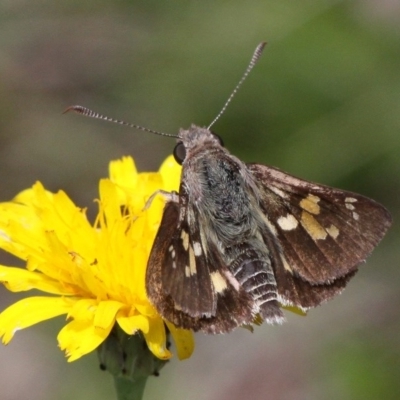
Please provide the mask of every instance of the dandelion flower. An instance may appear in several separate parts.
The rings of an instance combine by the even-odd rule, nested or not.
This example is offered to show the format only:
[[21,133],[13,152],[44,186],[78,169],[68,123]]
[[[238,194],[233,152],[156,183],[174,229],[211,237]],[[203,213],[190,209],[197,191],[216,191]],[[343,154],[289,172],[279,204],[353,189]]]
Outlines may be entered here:
[[162,319],[146,297],[145,286],[146,265],[161,218],[164,202],[162,196],[156,196],[149,207],[144,208],[148,199],[156,190],[178,190],[180,169],[171,156],[166,160],[157,173],[137,173],[132,158],[126,157],[110,163],[110,178],[101,180],[99,186],[98,214],[94,224],[89,223],[84,209],[78,208],[63,191],[52,193],[47,191],[40,182],[17,195],[11,202],[0,203],[0,247],[13,255],[26,261],[26,268],[0,265],[0,280],[9,291],[17,292],[37,289],[45,295],[28,297],[13,304],[0,314],[0,336],[6,345],[17,331],[56,316],[67,314],[67,322],[58,335],[59,347],[65,351],[69,361],[73,361],[94,350],[106,340],[115,325],[130,336],[140,331],[150,351],[160,359],[165,360],[172,357],[167,345],[167,329],[172,334],[180,360],[189,357],[193,349],[192,332],[177,328]]

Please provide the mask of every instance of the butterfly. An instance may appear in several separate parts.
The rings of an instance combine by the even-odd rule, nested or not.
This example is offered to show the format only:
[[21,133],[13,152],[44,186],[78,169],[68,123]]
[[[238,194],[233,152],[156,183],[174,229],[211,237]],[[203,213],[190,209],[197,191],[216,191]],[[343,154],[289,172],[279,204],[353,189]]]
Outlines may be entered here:
[[[161,222],[149,257],[146,275],[146,295],[162,317],[179,327],[209,333],[225,333],[259,319],[271,324],[282,323],[284,319],[281,306],[294,307],[305,312],[340,293],[357,271],[358,265],[364,261],[381,240],[391,224],[391,215],[382,205],[364,196],[300,179],[272,167],[259,164],[246,164],[230,153],[223,145],[221,138],[211,131],[210,127],[222,114],[243,81],[258,60],[265,45],[261,43],[256,49],[246,71],[216,119],[206,129],[193,125],[187,130],[181,129],[178,135],[174,155],[182,170],[179,192],[162,193],[166,200]],[[72,106],[73,110],[83,115],[104,119],[156,133],[148,129],[105,117],[81,106]]]
[[176,159],[183,165],[179,193],[168,194],[161,223],[149,258],[146,277],[146,286],[148,297],[162,316],[180,327],[208,333],[226,333],[241,325],[250,325],[257,315],[268,323],[281,323],[284,319],[280,305],[291,306],[304,311],[317,306],[340,293],[357,271],[357,266],[364,261],[385,234],[391,223],[390,213],[381,205],[364,196],[299,179],[274,168],[259,164],[245,164],[226,150],[217,136],[207,129],[192,125],[190,129],[180,131],[175,154],[183,152],[184,157]]

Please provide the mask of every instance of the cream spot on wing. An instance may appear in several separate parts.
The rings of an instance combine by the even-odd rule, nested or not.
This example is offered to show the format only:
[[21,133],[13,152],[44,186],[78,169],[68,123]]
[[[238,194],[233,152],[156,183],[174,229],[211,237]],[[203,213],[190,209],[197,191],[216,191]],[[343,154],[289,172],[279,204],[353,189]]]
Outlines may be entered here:
[[354,211],[352,215],[354,220],[359,220],[359,214],[355,212]]
[[357,199],[356,198],[348,197],[346,199],[345,197],[345,202],[348,203],[352,203],[357,202]]
[[198,257],[199,256],[202,254],[202,248],[200,243],[198,242],[194,242],[193,245],[194,255]]
[[305,211],[303,211],[301,217],[301,223],[304,228],[312,238],[312,239],[317,240],[322,240],[326,239],[327,235],[326,231],[311,214]]
[[169,252],[172,252],[174,249],[173,245],[170,245],[168,249]]
[[270,187],[269,188],[269,189],[280,197],[284,199],[288,198],[288,194],[284,192],[280,189],[276,187],[272,186]]
[[181,234],[182,244],[184,248],[185,251],[187,251],[189,247],[189,236],[187,232],[183,230],[182,230]]
[[174,260],[172,264],[173,269],[176,269],[176,264]]
[[312,214],[317,215],[320,213],[320,205],[319,207],[318,203],[320,201],[320,197],[310,194],[306,198],[301,200],[300,202],[300,206],[303,210],[307,211]]
[[277,232],[276,228],[270,221],[267,217],[266,215],[261,212],[260,214],[262,219],[265,224],[269,229],[274,236],[277,236]]
[[191,245],[189,248],[189,258],[190,274],[193,275],[197,273],[196,267],[195,254]]
[[350,210],[354,210],[355,208],[355,206],[353,204],[349,203],[345,203],[345,207]]
[[171,253],[171,257],[174,259],[176,255],[175,251],[174,249]]
[[[200,238],[202,243],[207,243],[207,239],[203,229],[199,228],[200,230]],[[205,246],[203,250],[205,256],[207,256],[207,247]]]
[[326,229],[326,230],[330,236],[334,239],[336,239],[337,238],[339,234],[339,230],[336,226],[332,224],[331,226]]
[[189,266],[185,266],[185,275],[186,277],[190,277],[191,275],[190,271],[190,267]]
[[283,264],[285,270],[292,274],[293,272],[293,271],[283,254],[280,254],[281,260]]
[[291,214],[287,214],[286,216],[278,218],[277,222],[278,224],[283,230],[288,231],[295,229],[298,225],[298,222],[296,218]]
[[221,293],[228,288],[227,283],[223,276],[217,271],[215,271],[210,274],[211,276],[212,283],[216,292],[219,293]]

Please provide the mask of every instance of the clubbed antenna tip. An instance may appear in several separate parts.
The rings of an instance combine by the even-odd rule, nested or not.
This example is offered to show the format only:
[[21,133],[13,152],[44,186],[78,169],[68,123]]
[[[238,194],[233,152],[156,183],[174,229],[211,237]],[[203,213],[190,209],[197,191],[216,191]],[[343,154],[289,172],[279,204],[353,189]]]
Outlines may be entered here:
[[132,128],[159,135],[178,138],[178,136],[160,132],[147,128],[120,120],[114,119],[100,114],[88,108],[78,105],[74,105],[67,108],[63,113],[63,114],[67,113],[71,111],[84,116],[88,117],[107,121],[125,126]]

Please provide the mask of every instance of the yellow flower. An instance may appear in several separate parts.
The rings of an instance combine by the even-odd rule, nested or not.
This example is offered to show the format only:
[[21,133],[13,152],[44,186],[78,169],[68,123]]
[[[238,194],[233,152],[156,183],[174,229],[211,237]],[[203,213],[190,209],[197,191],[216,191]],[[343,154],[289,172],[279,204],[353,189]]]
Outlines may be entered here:
[[179,329],[162,319],[147,299],[145,291],[145,270],[151,247],[161,219],[164,202],[161,196],[156,196],[149,207],[145,209],[146,200],[158,189],[178,190],[180,169],[171,156],[164,162],[158,173],[137,173],[133,160],[128,157],[110,163],[110,178],[100,180],[99,212],[94,225],[89,224],[84,210],[76,207],[64,192],[50,193],[39,183],[17,195],[12,202],[0,203],[0,248],[26,261],[26,269],[0,265],[0,281],[11,291],[15,292],[36,289],[50,295],[28,297],[13,304],[0,314],[0,336],[6,345],[17,331],[53,317],[66,314],[69,321],[60,331],[58,337],[59,346],[66,351],[69,361],[73,361],[97,348],[108,336],[116,322],[129,335],[141,331],[151,352],[160,359],[167,359],[172,356],[166,345],[166,324],[175,341],[179,359],[188,358],[193,350],[193,337],[190,331]]

